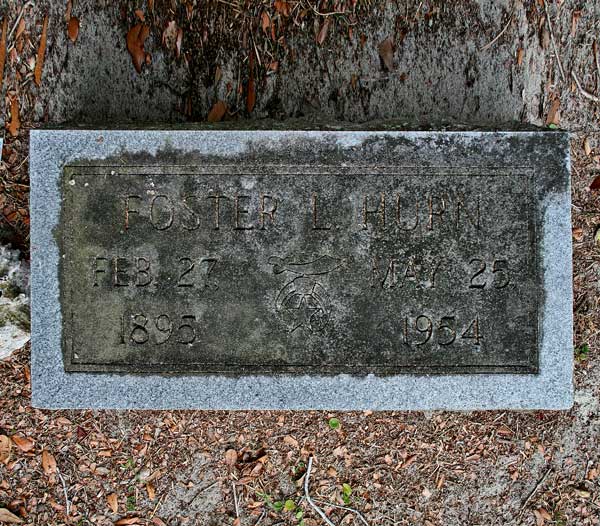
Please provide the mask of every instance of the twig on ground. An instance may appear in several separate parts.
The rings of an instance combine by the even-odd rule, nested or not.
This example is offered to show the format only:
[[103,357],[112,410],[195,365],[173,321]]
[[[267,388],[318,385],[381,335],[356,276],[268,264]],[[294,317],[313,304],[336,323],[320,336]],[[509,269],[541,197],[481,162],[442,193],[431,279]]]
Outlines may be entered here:
[[312,454],[309,458],[304,483],[304,491],[306,500],[308,503],[317,513],[324,521],[328,526],[336,526],[326,515],[321,508],[316,505],[310,496],[309,489],[309,481],[312,467],[313,459]]
[[582,86],[577,76],[574,71],[571,71],[572,78],[573,78],[582,96],[594,102],[599,103],[600,101],[600,97],[596,96],[589,92],[584,88]]
[[235,486],[235,482],[232,482],[233,494],[235,510],[236,514],[236,518],[238,519],[240,518],[239,511],[239,507],[236,489]]
[[561,60],[559,55],[558,48],[555,38],[550,18],[546,4],[544,4],[544,9],[548,25],[548,28],[553,46],[554,51],[557,61],[561,75],[562,80],[565,81],[565,75]]
[[267,515],[267,511],[265,510],[263,510],[262,514],[260,516],[256,522],[255,522],[254,526],[258,526],[259,524],[264,518]]
[[319,499],[314,499],[315,501],[325,505],[344,510],[349,511],[356,514],[359,519],[367,526],[369,526],[369,524],[362,514],[357,510],[353,508],[347,506],[343,506],[324,501],[323,501]]
[[533,497],[544,482],[552,470],[552,465],[544,474],[530,493],[522,505],[520,509],[520,516]]
[[70,516],[70,502],[68,496],[66,484],[64,479],[60,471],[57,466],[56,472],[61,482],[63,488],[64,496],[66,504],[66,516]]
[[7,42],[10,41],[10,40],[18,25],[23,15],[25,10],[29,7],[35,7],[35,6],[34,2],[29,1],[31,2],[28,2],[22,7],[20,12],[12,28],[9,33],[7,38]]
[[493,44],[497,42],[506,31],[510,25],[513,19],[512,14],[507,23],[497,36],[490,42],[480,49],[480,51],[484,51],[490,48]]

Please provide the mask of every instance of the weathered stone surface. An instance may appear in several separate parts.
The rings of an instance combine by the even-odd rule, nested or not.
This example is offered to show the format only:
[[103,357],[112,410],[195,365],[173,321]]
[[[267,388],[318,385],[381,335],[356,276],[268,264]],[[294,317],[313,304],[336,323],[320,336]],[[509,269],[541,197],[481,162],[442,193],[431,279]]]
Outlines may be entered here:
[[569,163],[567,135],[558,133],[450,133],[261,131],[185,131],[32,131],[33,403],[46,407],[355,408],[562,408],[570,406],[572,355]]
[[29,265],[21,259],[18,250],[13,250],[9,247],[0,245],[0,360],[8,357],[16,350],[26,344],[30,337],[29,284]]

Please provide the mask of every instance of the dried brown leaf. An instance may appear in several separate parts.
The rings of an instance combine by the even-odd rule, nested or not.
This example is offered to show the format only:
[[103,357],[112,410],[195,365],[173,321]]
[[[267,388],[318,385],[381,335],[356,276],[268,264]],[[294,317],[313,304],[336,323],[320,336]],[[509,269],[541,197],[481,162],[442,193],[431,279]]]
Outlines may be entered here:
[[148,4],[148,9],[151,13],[154,9],[154,0],[148,0],[147,6]]
[[40,41],[37,54],[36,63],[34,74],[34,79],[37,86],[41,85],[42,72],[45,55],[47,40],[48,16],[47,14],[44,19]]
[[77,17],[72,17],[69,19],[67,31],[69,39],[74,43],[77,39],[79,33],[79,29],[80,25],[79,20]]
[[54,457],[51,453],[44,449],[42,452],[42,467],[45,474],[49,476],[54,474],[57,470],[57,466],[56,461]]
[[290,17],[290,4],[286,1],[280,0],[276,0],[273,5],[274,5],[276,12],[286,17]]
[[299,443],[296,439],[289,435],[286,435],[283,439],[284,443],[291,446],[295,448],[297,448],[299,447]]
[[141,73],[142,64],[146,61],[146,53],[144,47],[144,43],[149,34],[149,27],[140,23],[131,28],[128,32],[126,38],[127,48],[132,58],[132,61],[137,72]]
[[323,23],[317,35],[316,40],[316,41],[318,45],[322,45],[324,42],[328,34],[331,19],[328,16]]
[[119,520],[114,523],[115,526],[124,526],[138,524],[143,524],[143,522],[141,518],[137,517],[130,517],[128,518],[124,518]]
[[155,499],[156,494],[154,485],[152,483],[148,483],[146,484],[146,488],[148,495],[149,499],[152,501],[156,500]]
[[5,62],[6,58],[6,46],[7,30],[8,18],[5,16],[3,20],[2,27],[2,34],[0,40],[0,93],[2,87]]
[[267,12],[263,11],[261,15],[261,24],[263,32],[263,33],[267,34],[268,33],[268,29],[271,23],[271,20],[269,15]]
[[[27,452],[31,451],[34,447],[34,443],[31,439],[17,435],[11,437],[14,444],[23,452]],[[15,100],[17,99],[13,99],[13,101]]]
[[10,523],[15,524],[23,523],[23,520],[18,517],[5,508],[0,508],[0,522]]
[[233,449],[228,449],[225,454],[225,460],[226,464],[230,466],[234,466],[236,464],[238,456],[236,451]]
[[224,101],[218,100],[214,105],[210,111],[208,115],[208,122],[213,123],[221,121],[225,115],[227,110],[227,106]]
[[560,103],[560,99],[556,98],[553,101],[546,119],[546,125],[554,124],[558,125],[560,121],[559,114]]
[[116,493],[111,493],[106,497],[108,505],[113,513],[117,513],[118,511],[118,498]]
[[520,47],[517,52],[517,65],[520,66],[522,65],[524,53],[524,49]]
[[379,44],[378,49],[379,54],[385,66],[388,71],[392,71],[394,68],[394,42],[392,38],[388,37]]
[[25,29],[25,22],[24,18],[21,18],[18,25],[15,36],[15,40],[18,40],[19,38],[23,33]]
[[587,156],[591,156],[590,155],[592,151],[591,145],[589,137],[586,137],[584,140],[583,145],[584,151]]
[[68,0],[66,4],[65,18],[65,22],[67,22],[68,23],[71,17],[72,7],[72,1],[70,0]]
[[590,186],[590,190],[596,190],[600,189],[600,176],[596,176],[592,182]]
[[157,526],[167,526],[167,524],[161,519],[157,517],[154,517],[151,521],[151,523]]
[[11,441],[8,436],[4,435],[0,435],[0,462],[4,462],[9,460],[11,453]]
[[142,22],[145,22],[145,17],[144,12],[140,9],[136,9],[134,12],[134,13],[138,19]]

